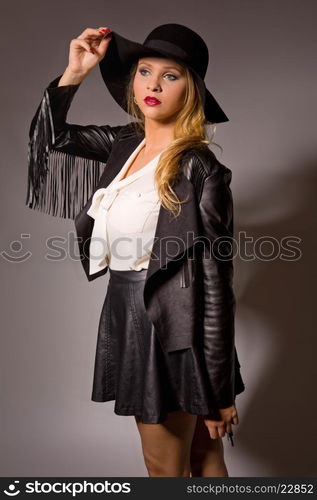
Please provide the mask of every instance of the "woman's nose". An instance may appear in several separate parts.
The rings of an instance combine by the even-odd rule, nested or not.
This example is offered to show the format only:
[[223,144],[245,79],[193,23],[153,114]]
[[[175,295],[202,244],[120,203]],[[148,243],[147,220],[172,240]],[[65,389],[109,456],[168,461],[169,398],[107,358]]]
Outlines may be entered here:
[[153,79],[152,81],[148,83],[148,89],[151,89],[152,91],[156,90],[160,90],[160,85],[157,80]]

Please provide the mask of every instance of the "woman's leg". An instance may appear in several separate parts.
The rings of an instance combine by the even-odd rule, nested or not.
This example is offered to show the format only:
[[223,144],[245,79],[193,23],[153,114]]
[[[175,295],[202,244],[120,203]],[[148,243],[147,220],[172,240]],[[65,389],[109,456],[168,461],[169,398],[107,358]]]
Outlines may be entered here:
[[141,422],[140,417],[135,416],[136,423],[140,434],[144,461],[150,477],[190,477],[190,453],[192,441],[195,430],[197,415],[193,415],[183,411],[174,411],[169,413],[166,421],[160,424],[146,424]]
[[224,450],[222,438],[214,439],[211,438],[207,427],[204,422],[203,418],[201,415],[197,416],[197,421],[195,431],[192,442],[190,457],[190,461],[192,477],[228,477],[228,473],[224,459]]

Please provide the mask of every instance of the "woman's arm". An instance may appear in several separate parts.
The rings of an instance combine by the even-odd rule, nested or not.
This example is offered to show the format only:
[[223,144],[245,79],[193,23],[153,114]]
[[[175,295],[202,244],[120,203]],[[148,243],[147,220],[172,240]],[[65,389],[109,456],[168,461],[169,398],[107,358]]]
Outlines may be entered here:
[[82,125],[70,124],[66,122],[67,114],[74,96],[83,80],[105,55],[111,39],[105,38],[102,29],[87,28],[76,38],[70,41],[69,63],[64,73],[56,78],[46,87],[44,94],[30,125],[28,151],[28,183],[26,204],[30,208],[39,210],[50,215],[73,219],[80,211],[93,192],[104,169],[115,139],[122,126],[98,125]]
[[60,75],[47,85],[47,87],[44,92],[44,96],[35,116],[32,121],[29,134],[30,141],[34,135],[35,128],[41,118],[46,120],[45,125],[49,127],[51,132],[50,136],[52,149],[104,162],[106,162],[111,150],[113,139],[122,126],[118,126],[112,127],[108,125],[80,125],[67,123],[66,120],[69,109],[73,99],[80,86],[80,83],[57,86],[63,75]]
[[205,239],[205,243],[203,247],[204,299],[204,353],[208,374],[216,405],[220,409],[227,408],[234,404],[235,398],[235,363],[234,320],[236,303],[233,288],[233,204],[230,186],[232,174],[231,170],[218,163],[213,168],[213,172],[205,179],[200,204],[201,217]]
[[44,95],[32,120],[29,132],[28,157],[28,184],[26,205],[30,208],[39,210],[50,215],[73,219],[83,206],[93,192],[104,169],[115,138],[122,126],[111,127],[110,125],[82,125],[70,124],[66,122],[67,114],[75,94],[79,88],[80,84],[57,86],[62,74],[50,82],[44,92]]

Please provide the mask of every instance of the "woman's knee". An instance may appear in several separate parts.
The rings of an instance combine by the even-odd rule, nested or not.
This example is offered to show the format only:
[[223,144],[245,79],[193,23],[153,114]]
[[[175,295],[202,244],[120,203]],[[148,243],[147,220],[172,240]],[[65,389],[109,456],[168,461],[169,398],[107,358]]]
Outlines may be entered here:
[[173,460],[169,461],[159,462],[156,460],[148,460],[144,459],[146,468],[150,477],[190,477],[190,471],[191,471],[189,463],[183,464],[183,462],[177,463]]

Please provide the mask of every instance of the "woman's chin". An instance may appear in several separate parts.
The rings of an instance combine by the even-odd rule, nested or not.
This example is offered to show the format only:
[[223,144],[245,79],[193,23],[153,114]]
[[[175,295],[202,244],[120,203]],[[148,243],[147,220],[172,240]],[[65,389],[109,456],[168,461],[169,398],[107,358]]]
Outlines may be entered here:
[[145,120],[146,119],[151,120],[163,123],[167,123],[175,120],[175,113],[165,113],[158,111],[160,110],[149,109],[151,110],[145,109],[147,110],[140,110],[143,112]]

